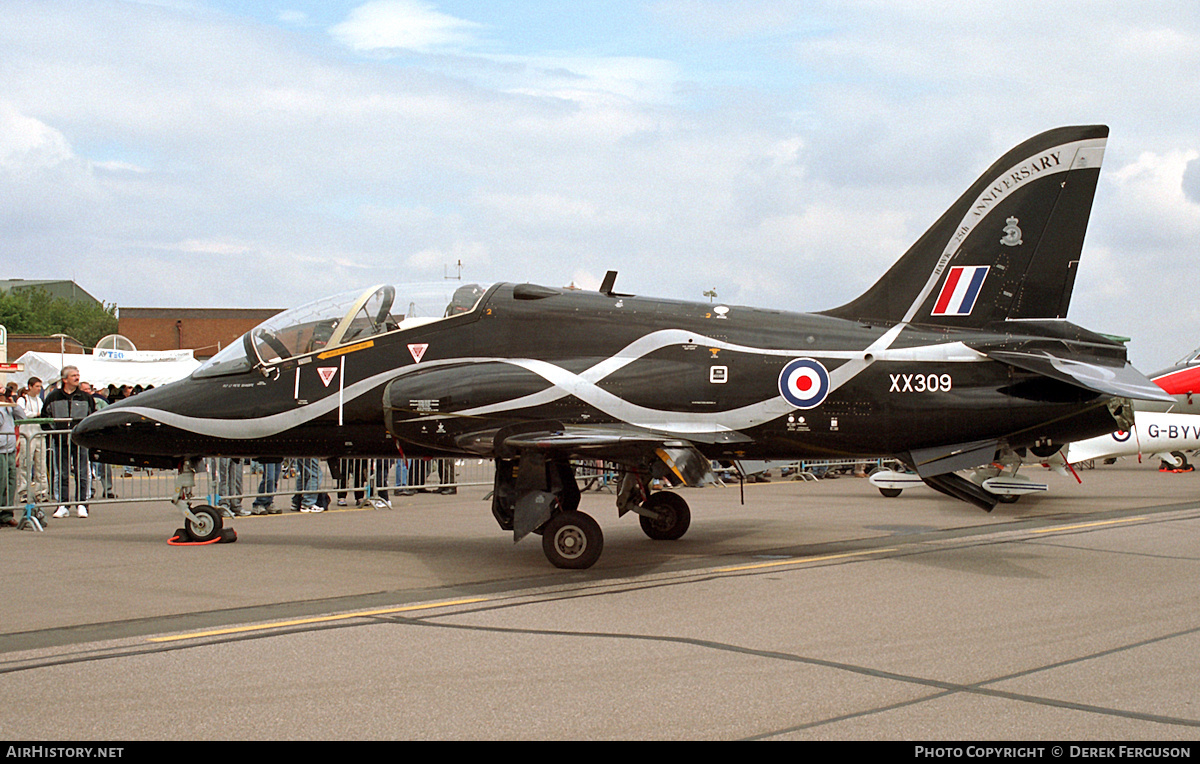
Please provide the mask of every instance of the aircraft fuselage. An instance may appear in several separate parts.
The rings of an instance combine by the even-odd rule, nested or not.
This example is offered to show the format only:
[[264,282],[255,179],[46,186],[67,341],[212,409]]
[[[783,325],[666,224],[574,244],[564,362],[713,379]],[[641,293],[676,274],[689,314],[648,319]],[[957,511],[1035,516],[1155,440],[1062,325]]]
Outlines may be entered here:
[[493,286],[472,312],[226,375],[187,379],[114,404],[76,430],[77,437],[113,461],[138,461],[137,456],[180,459],[204,455],[260,457],[494,455],[492,435],[502,429],[541,421],[610,432],[628,428],[687,440],[710,459],[876,457],[952,442],[999,440],[1016,449],[1044,441],[1062,443],[1112,431],[1114,424],[1104,396],[987,358],[962,342],[1020,341],[1007,325],[1003,334],[906,325],[903,330],[827,316],[505,284]]

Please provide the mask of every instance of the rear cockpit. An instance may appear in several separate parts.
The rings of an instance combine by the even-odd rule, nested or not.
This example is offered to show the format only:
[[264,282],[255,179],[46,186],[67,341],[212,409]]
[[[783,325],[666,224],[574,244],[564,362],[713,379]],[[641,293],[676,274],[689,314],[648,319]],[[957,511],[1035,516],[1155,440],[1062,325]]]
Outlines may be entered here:
[[279,314],[267,320],[218,353],[193,372],[193,377],[201,378],[245,372],[258,366],[272,366],[290,358],[366,341],[377,336],[439,321],[452,316],[470,313],[477,308],[487,289],[486,285],[435,284],[381,285],[331,296]]
[[1200,348],[1197,348],[1175,363],[1176,366],[1190,366],[1200,364]]

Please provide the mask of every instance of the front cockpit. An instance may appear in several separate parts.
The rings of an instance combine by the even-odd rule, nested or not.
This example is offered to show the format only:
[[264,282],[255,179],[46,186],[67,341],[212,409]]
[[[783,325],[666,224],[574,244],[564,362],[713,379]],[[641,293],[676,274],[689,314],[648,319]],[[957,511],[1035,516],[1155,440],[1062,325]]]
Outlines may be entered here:
[[488,288],[479,284],[432,283],[434,284],[380,285],[327,297],[277,315],[264,322],[218,353],[193,372],[193,377],[201,378],[239,373],[261,366],[272,366],[291,358],[358,343],[383,334],[407,329],[475,311]]

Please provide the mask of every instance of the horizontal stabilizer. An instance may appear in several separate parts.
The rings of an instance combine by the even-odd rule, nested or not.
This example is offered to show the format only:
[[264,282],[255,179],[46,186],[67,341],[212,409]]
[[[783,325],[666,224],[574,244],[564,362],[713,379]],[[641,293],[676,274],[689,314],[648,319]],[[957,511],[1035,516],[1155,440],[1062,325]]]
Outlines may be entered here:
[[1144,400],[1174,402],[1172,397],[1128,363],[1118,366],[1113,366],[1056,356],[1046,351],[1031,352],[982,348],[981,352],[992,359],[1063,382],[1102,394]]

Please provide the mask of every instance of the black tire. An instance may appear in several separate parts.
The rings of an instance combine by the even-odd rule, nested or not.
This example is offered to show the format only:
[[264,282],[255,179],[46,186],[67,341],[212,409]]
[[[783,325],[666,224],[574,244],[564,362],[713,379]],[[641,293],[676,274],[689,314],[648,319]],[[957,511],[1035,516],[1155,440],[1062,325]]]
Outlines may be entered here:
[[1179,464],[1173,469],[1178,469],[1186,471],[1190,466],[1190,465],[1184,453],[1178,451],[1176,452],[1172,452],[1172,455],[1179,460]]
[[1009,504],[1016,503],[1020,497],[1020,495],[1012,494],[997,494],[997,498],[1000,503]]
[[192,508],[192,512],[199,520],[199,524],[189,518],[185,518],[185,529],[190,539],[195,542],[206,542],[220,537],[223,524],[222,518],[219,511],[213,507],[206,505]]
[[881,494],[885,497],[890,498],[894,498],[900,496],[903,490],[899,488],[883,488],[882,486],[879,490]]
[[691,518],[690,509],[683,498],[669,491],[660,491],[651,494],[642,506],[660,514],[660,518],[639,517],[641,528],[648,537],[655,540],[675,540],[681,538],[689,528]]
[[558,568],[571,569],[589,569],[599,558],[603,549],[603,534],[597,522],[585,513],[574,511],[564,511],[555,514],[541,529],[543,551],[549,561]]

